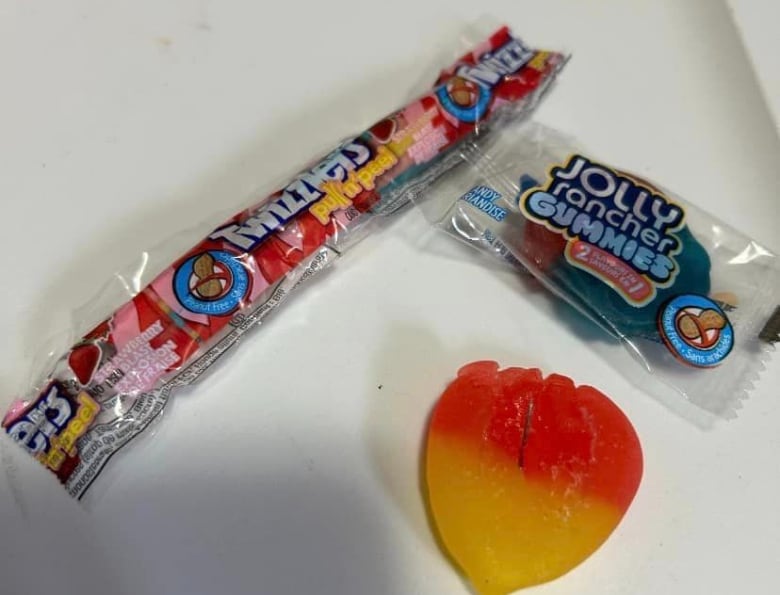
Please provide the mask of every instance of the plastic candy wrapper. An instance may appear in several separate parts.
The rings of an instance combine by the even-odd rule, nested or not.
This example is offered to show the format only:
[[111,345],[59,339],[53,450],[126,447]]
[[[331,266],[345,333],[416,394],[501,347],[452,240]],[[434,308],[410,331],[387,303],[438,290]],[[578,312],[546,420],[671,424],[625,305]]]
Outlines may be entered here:
[[194,382],[250,329],[282,303],[289,293],[324,268],[366,234],[377,215],[391,215],[458,159],[457,146],[489,125],[523,115],[531,109],[566,60],[562,54],[530,49],[503,27],[441,74],[430,92],[341,145],[257,205],[234,216],[171,265],[58,359],[44,380],[25,398],[14,403],[1,423],[10,436],[58,477],[71,495],[81,498],[111,457],[158,417],[171,393]]
[[776,256],[762,246],[656,184],[595,158],[564,136],[539,124],[529,122],[510,126],[462,147],[463,167],[454,168],[417,202],[428,219],[445,232],[530,274],[622,342],[643,367],[709,413],[722,417],[732,417],[780,336],[780,275]]

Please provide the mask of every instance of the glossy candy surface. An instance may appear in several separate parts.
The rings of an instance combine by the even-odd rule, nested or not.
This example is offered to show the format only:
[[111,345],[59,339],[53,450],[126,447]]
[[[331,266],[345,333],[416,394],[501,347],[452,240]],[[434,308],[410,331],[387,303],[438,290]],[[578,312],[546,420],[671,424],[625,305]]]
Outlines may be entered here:
[[539,369],[508,368],[500,371],[497,362],[485,361],[465,365],[437,402],[429,425],[425,456],[425,475],[429,510],[440,544],[481,594],[496,595],[555,579],[578,565],[603,543],[619,523],[637,491],[642,473],[642,454],[639,440],[628,419],[613,402],[594,388],[576,385],[568,378],[556,374],[543,378]]

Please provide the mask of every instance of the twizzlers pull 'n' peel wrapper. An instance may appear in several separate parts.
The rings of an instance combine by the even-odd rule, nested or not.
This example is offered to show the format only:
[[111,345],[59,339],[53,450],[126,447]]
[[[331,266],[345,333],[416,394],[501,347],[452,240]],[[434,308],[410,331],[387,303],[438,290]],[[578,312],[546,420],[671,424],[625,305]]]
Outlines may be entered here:
[[375,216],[394,212],[455,162],[462,140],[501,120],[529,112],[567,59],[563,54],[530,49],[503,27],[443,72],[431,91],[342,145],[259,204],[234,216],[185,254],[57,360],[44,382],[12,405],[1,424],[11,437],[57,476],[71,495],[81,498],[112,455],[144,429],[161,412],[171,392],[192,383],[248,330],[278,306],[292,290],[321,270],[364,235]]
[[447,233],[532,275],[623,343],[645,368],[703,410],[721,417],[732,417],[742,398],[748,393],[780,335],[780,273],[776,256],[751,239],[653,183],[592,157],[566,136],[538,124],[527,122],[505,127],[479,142],[465,144],[460,151],[466,167],[454,168],[417,201],[428,219]]

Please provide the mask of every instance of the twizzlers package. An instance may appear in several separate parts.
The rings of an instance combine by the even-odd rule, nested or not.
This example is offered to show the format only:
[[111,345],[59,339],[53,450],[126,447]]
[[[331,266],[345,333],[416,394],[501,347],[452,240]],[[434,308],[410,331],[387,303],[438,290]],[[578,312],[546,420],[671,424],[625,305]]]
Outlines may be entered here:
[[457,148],[466,139],[498,123],[529,113],[567,59],[562,54],[531,49],[503,27],[443,72],[429,92],[343,144],[266,199],[219,226],[58,359],[43,381],[11,406],[1,425],[14,440],[56,475],[71,495],[81,498],[111,456],[147,427],[177,388],[191,384],[248,331],[281,303],[290,292],[329,264],[370,230],[372,221],[395,212],[458,160]]
[[644,367],[704,411],[724,418],[733,416],[780,337],[780,271],[777,257],[766,248],[657,184],[593,156],[563,134],[538,124],[522,121],[461,148],[465,167],[454,168],[417,202],[429,220],[445,232],[530,274],[618,339]]

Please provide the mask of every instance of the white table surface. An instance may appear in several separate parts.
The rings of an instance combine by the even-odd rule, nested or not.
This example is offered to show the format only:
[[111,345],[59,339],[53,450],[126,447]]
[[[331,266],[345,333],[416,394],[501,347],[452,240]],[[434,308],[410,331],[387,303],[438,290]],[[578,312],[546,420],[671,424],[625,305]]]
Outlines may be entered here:
[[[3,436],[0,481],[0,592],[7,594],[193,594],[458,595],[468,589],[438,551],[427,525],[418,485],[418,458],[427,412],[461,363],[486,358],[563,373],[610,394],[633,421],[643,443],[646,469],[638,496],[620,527],[598,552],[571,573],[528,594],[777,593],[780,588],[780,364],[775,358],[738,418],[705,431],[638,388],[556,319],[546,297],[522,292],[512,280],[467,254],[442,251],[417,213],[411,212],[380,236],[371,238],[278,313],[196,390],[176,398],[158,425],[116,457],[85,507],[71,501],[50,477]],[[780,97],[760,88],[729,10],[721,0],[411,2],[207,2],[1,0],[0,5],[0,222],[0,256],[6,280],[0,292],[0,404],[4,408],[29,376],[33,354],[42,352],[42,337],[68,327],[70,312],[88,299],[118,269],[180,228],[202,225],[158,257],[173,257],[223,214],[246,202],[251,190],[268,190],[320,151],[403,103],[423,76],[440,66],[436,49],[450,42],[460,25],[487,11],[506,21],[530,42],[573,51],[574,57],[537,118],[578,136],[597,156],[650,176],[780,252],[780,142],[771,115]]]
[[757,81],[762,90],[768,107],[774,118],[776,126],[780,131],[780,35],[776,24],[780,21],[780,2],[773,0],[726,0],[731,12],[732,20],[736,25],[745,49],[750,57]]

